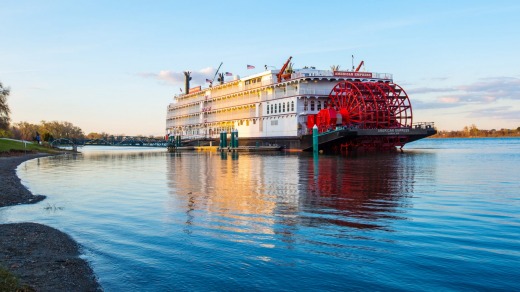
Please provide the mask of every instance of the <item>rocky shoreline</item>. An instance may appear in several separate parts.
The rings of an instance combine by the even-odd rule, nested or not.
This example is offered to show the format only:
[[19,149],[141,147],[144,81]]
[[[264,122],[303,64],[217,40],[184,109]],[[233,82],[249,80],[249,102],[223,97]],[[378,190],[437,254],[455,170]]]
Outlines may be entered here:
[[[80,246],[68,235],[58,230],[44,225],[33,223],[16,223],[12,224],[0,224],[0,266],[8,270],[19,279],[21,283],[36,291],[101,291],[101,287],[97,281],[92,270],[86,261],[80,258]],[[28,154],[16,156],[0,157],[0,208],[15,205],[36,203],[43,200],[46,196],[34,195],[22,185],[20,180],[16,174],[16,167],[21,163],[27,160],[47,156],[49,154]]]

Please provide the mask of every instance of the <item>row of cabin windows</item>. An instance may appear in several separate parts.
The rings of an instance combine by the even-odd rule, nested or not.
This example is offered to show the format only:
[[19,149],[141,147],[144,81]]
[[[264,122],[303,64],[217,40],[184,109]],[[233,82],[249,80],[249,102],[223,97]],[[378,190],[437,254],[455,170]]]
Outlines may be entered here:
[[313,100],[310,101],[306,100],[304,102],[304,111],[305,111],[309,110],[309,105],[310,103],[310,111],[316,111],[314,110],[320,111],[321,109],[326,107],[326,101],[322,101],[318,100],[317,101]]
[[267,114],[273,113],[280,113],[285,112],[294,111],[294,101],[290,101],[292,102],[285,102],[274,104],[267,105]]
[[261,81],[261,77],[257,77],[259,78],[255,78],[248,80],[245,81],[245,85],[253,84],[256,83],[260,83]]
[[[249,126],[250,122],[251,121],[247,120],[244,122],[244,120],[240,120],[238,124],[240,125],[244,125],[245,124],[247,126]],[[254,118],[253,120],[253,124],[256,124],[256,120]]]

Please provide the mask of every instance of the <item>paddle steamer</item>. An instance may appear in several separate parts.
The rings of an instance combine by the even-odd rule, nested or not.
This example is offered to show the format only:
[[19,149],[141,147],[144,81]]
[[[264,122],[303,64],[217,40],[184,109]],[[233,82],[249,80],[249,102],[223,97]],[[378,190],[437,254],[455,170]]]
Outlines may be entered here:
[[211,84],[205,88],[198,86],[190,88],[190,72],[185,72],[185,89],[183,93],[174,96],[174,101],[168,105],[166,125],[167,135],[182,141],[182,145],[197,143],[201,145],[217,145],[222,137],[229,137],[233,132],[237,133],[241,146],[278,145],[286,149],[299,150],[310,150],[312,146],[312,128],[317,126],[320,150],[328,152],[342,152],[355,149],[376,150],[386,150],[404,147],[406,143],[432,135],[436,133],[433,123],[413,123],[412,106],[404,89],[394,83],[392,73],[360,72],[363,62],[355,69],[341,72],[336,65],[327,70],[306,67],[299,69],[292,69],[291,56],[280,70],[268,70],[266,65],[264,71],[242,78],[235,75],[226,80],[226,74],[220,72],[217,84]]

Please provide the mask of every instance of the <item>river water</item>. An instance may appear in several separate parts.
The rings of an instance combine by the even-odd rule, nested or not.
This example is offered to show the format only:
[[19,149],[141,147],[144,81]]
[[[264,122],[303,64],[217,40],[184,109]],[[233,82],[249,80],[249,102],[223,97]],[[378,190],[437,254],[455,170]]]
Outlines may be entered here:
[[85,147],[82,154],[42,158],[26,162],[18,168],[18,175],[33,193],[47,195],[47,199],[37,204],[0,208],[0,222],[37,222],[52,226],[69,234],[81,244],[85,259],[89,261],[105,291],[155,291],[246,290],[269,291],[320,290],[336,291],[353,290],[520,290],[520,139],[506,139],[427,139],[408,144],[404,153],[357,155],[347,157],[321,156],[316,160],[312,155],[287,153],[222,155],[218,153],[198,152],[166,153],[164,149]]

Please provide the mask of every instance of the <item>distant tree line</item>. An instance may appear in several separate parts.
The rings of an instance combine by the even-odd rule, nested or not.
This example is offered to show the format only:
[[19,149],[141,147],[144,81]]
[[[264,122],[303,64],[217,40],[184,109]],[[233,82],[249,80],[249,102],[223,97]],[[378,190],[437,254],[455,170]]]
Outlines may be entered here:
[[[10,89],[3,86],[3,85],[0,81],[0,138],[11,138],[30,141],[36,140],[35,139],[38,134],[42,141],[48,142],[58,138],[81,139],[103,139],[108,141],[108,139],[114,140],[120,139],[126,135],[124,134],[112,135],[104,132],[100,133],[90,133],[86,136],[82,129],[69,122],[63,121],[41,121],[40,124],[34,124],[27,122],[22,122],[11,124],[10,114],[10,110],[7,99],[10,94]],[[154,138],[151,134],[148,138]],[[141,137],[146,137],[143,135],[137,135]],[[154,137],[158,139],[163,137]]]
[[487,130],[478,129],[476,125],[472,124],[471,126],[465,126],[462,130],[456,131],[447,131],[443,130],[439,131],[436,135],[432,136],[432,138],[458,138],[479,137],[520,137],[520,126],[515,129],[507,129],[503,128],[498,130],[495,129]]
[[[126,134],[119,134],[115,135],[103,132],[101,133],[92,132],[86,135],[81,128],[76,126],[69,122],[63,121],[41,121],[40,124],[34,124],[27,122],[21,122],[12,124],[0,137],[4,137],[30,141],[34,141],[38,133],[42,141],[47,142],[51,142],[56,139],[62,138],[66,138],[80,140],[84,139],[91,140],[97,139],[109,141],[120,141]],[[152,135],[136,135],[141,137],[158,138],[165,138],[163,137],[155,137]]]
[[69,122],[59,121],[54,121],[48,122],[42,120],[40,124],[34,124],[26,122],[21,122],[13,124],[10,128],[10,138],[25,140],[29,141],[34,140],[37,134],[39,134],[42,141],[48,142],[58,138],[83,139],[85,136],[81,128],[78,127]]

